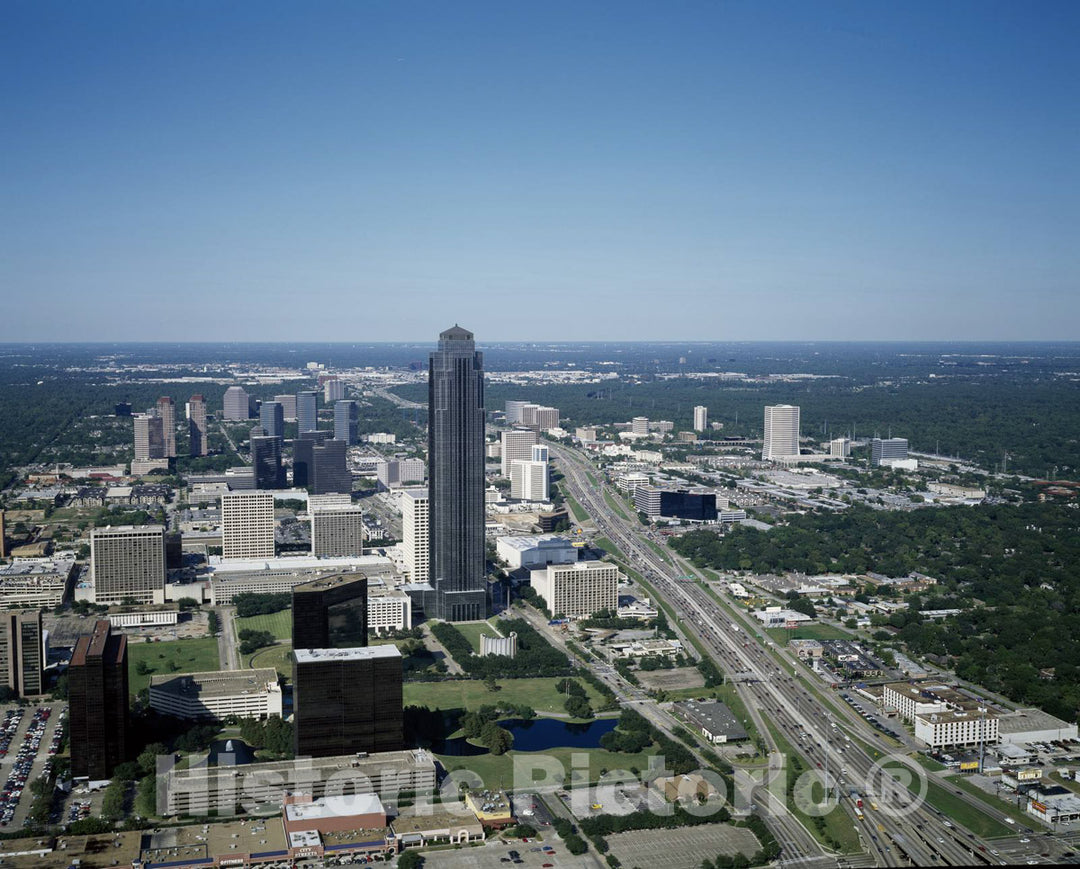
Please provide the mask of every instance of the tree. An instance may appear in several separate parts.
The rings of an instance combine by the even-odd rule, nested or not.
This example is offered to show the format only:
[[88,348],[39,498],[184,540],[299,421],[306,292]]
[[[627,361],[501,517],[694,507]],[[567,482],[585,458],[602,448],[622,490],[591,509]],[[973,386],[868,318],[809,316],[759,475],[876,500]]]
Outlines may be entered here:
[[424,863],[424,858],[417,851],[407,850],[398,855],[397,864],[398,869],[420,869]]
[[496,678],[494,674],[490,674],[484,678],[484,686],[488,691],[493,693],[499,691],[500,687],[497,682]]
[[801,613],[813,618],[816,616],[816,611],[812,601],[805,597],[801,597],[790,603],[790,607],[793,611]]

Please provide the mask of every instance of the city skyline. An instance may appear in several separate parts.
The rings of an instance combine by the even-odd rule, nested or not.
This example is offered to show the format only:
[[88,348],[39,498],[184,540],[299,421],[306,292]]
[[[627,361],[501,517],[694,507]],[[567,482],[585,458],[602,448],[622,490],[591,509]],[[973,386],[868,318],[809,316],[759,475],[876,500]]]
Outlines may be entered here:
[[[350,340],[361,319],[325,313],[362,309],[363,331],[386,340],[417,340],[461,316],[479,333],[507,340],[843,340],[1015,340],[1072,338],[1080,315],[1074,240],[1080,220],[1075,166],[1079,6],[1046,2],[1035,11],[1008,3],[853,6],[790,3],[653,5],[506,7],[483,3],[407,7],[328,3],[317,11],[276,3],[208,8],[108,3],[56,12],[48,3],[9,6],[0,38],[13,87],[4,98],[12,133],[0,146],[12,208],[1,218],[0,279],[12,296],[0,340],[177,340]],[[542,299],[525,320],[504,305],[507,298]],[[162,299],[183,300],[160,317]]]

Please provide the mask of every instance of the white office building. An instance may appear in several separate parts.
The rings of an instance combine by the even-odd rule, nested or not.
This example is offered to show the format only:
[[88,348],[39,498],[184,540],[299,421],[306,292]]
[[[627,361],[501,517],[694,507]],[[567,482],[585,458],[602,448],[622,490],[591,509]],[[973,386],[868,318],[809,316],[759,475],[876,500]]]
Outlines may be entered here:
[[705,405],[694,406],[693,417],[693,428],[695,432],[705,432],[708,428],[708,409]]
[[505,417],[507,425],[522,424],[522,412],[524,407],[531,403],[523,400],[508,400],[505,404]]
[[531,430],[518,429],[501,433],[501,471],[503,477],[510,477],[511,462],[519,460],[526,461],[531,459],[532,447],[537,444],[537,433]]
[[846,458],[850,456],[851,448],[851,442],[846,436],[829,440],[829,454],[831,457]]
[[250,396],[241,386],[231,386],[226,390],[223,400],[223,419],[231,421],[246,420],[250,418]]
[[615,613],[618,608],[618,588],[619,572],[616,565],[601,560],[563,565],[552,564],[543,570],[532,571],[530,585],[544,601],[547,608],[553,615],[562,615],[568,618],[587,618],[603,608]]
[[367,555],[347,557],[318,559],[312,556],[294,556],[266,559],[241,559],[227,560],[213,555],[210,559],[209,571],[210,603],[216,606],[231,604],[236,595],[242,593],[265,594],[290,592],[296,585],[343,573],[359,572],[368,578],[370,588],[379,583],[395,583],[400,576],[395,570],[393,562],[386,556]]
[[547,461],[521,460],[516,460],[511,463],[510,470],[510,479],[511,483],[510,498],[520,500],[545,502],[550,498],[549,466]]
[[648,436],[649,432],[649,418],[642,416],[634,417],[631,422],[631,431],[634,435],[643,436]]
[[275,553],[275,533],[274,494],[270,491],[235,491],[222,495],[221,503],[222,553],[224,559],[274,558]]
[[390,589],[383,586],[369,583],[367,599],[368,613],[368,629],[380,632],[395,630],[400,632],[412,628],[412,602],[408,594],[400,589]]
[[426,582],[429,578],[430,542],[429,525],[429,493],[426,488],[402,490],[401,494],[402,516],[402,534],[403,566],[410,582]]
[[799,455],[800,408],[792,405],[765,406],[764,425],[764,438],[762,460],[776,460],[786,457]]

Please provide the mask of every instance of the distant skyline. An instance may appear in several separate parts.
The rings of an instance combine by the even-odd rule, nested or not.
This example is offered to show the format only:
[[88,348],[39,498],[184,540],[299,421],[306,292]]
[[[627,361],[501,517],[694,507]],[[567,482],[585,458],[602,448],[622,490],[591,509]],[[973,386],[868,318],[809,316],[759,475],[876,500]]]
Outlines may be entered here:
[[0,10],[0,58],[5,78],[0,166],[6,208],[0,210],[0,341],[424,341],[458,321],[479,341],[1068,340],[1080,339],[1080,56],[1080,4],[1073,2],[820,3],[790,2],[576,3],[206,2],[74,4],[12,0]]

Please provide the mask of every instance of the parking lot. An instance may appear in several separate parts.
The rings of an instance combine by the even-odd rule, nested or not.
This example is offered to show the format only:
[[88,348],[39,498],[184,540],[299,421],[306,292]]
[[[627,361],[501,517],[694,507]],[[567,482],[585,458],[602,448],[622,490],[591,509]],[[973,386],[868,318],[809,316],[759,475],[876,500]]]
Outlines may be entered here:
[[36,707],[12,707],[4,711],[0,724],[3,731],[0,741],[0,775],[3,779],[3,787],[0,793],[0,826],[17,828],[23,825],[33,800],[31,784],[40,777],[48,774],[51,758],[58,752],[60,726],[66,715],[66,706],[44,704]]
[[[580,856],[571,856],[562,846],[562,842],[549,830],[540,843],[531,840],[527,843],[517,842],[505,843],[493,838],[480,846],[457,849],[423,851],[425,865],[434,869],[474,869],[477,865],[490,866],[497,865],[508,869],[582,869],[595,866],[595,850]],[[511,857],[510,851],[518,852],[518,858]],[[544,845],[553,849],[549,852],[542,851]]]
[[708,824],[702,826],[672,830],[640,830],[606,836],[612,852],[624,866],[663,866],[667,869],[697,869],[705,859],[714,860],[719,854],[732,855],[739,852],[751,857],[760,847],[755,836],[749,830],[724,824]]

